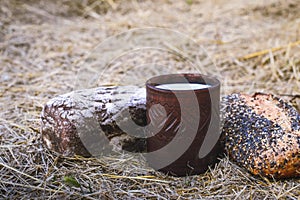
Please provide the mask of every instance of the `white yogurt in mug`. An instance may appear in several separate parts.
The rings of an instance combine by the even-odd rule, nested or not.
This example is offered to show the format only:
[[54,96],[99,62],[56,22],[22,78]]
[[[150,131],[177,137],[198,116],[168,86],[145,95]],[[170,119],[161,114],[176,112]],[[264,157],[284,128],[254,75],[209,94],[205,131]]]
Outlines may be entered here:
[[171,83],[169,84],[165,84],[157,85],[156,88],[168,90],[192,90],[203,89],[211,87],[211,85],[196,83]]

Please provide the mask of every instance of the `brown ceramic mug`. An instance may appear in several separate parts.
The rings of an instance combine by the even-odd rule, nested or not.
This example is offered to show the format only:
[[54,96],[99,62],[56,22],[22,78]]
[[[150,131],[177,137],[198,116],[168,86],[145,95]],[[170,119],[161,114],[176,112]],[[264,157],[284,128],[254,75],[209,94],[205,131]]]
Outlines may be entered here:
[[147,131],[147,152],[145,155],[150,166],[157,170],[176,176],[183,176],[203,173],[207,170],[209,166],[217,162],[217,157],[221,150],[219,142],[220,130],[219,126],[220,120],[219,113],[220,91],[220,83],[217,79],[199,74],[170,74],[151,78],[146,83],[146,91],[147,119],[148,124]]

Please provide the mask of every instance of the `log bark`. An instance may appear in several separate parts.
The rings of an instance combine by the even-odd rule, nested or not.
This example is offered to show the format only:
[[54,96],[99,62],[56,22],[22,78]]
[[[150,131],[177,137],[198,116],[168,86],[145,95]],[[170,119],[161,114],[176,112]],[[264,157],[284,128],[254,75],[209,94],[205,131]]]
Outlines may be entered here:
[[[101,153],[105,150],[111,150],[111,147],[133,152],[144,152],[146,147],[142,132],[139,132],[138,127],[146,125],[146,110],[145,89],[132,86],[120,86],[116,87],[102,87],[91,89],[80,90],[59,96],[52,99],[46,103],[41,114],[41,127],[42,139],[44,143],[48,148],[65,156],[70,156],[79,155],[87,157]],[[120,128],[120,124],[127,124],[131,120],[137,124],[135,132],[141,136],[135,137],[127,133]],[[130,115],[128,118],[128,112]]]

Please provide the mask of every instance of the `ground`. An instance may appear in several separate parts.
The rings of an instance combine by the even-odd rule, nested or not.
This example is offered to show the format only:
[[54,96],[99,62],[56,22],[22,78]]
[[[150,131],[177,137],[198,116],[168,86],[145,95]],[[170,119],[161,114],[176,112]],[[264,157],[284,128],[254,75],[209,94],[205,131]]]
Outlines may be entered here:
[[[43,105],[51,98],[77,88],[76,77],[82,72],[96,46],[107,38],[134,28],[156,27],[173,29],[187,35],[204,48],[209,59],[193,49],[189,43],[182,48],[184,53],[205,60],[200,72],[215,75],[222,81],[223,86],[222,95],[238,92],[252,93],[257,92],[271,93],[287,100],[299,110],[300,78],[300,2],[296,0],[247,1],[243,0],[214,0],[208,1],[184,0],[178,1],[160,0],[154,1],[132,0],[121,1],[107,0],[65,1],[13,0],[1,0],[0,6],[0,198],[28,199],[34,197],[59,199],[72,198],[100,199],[127,198],[193,199],[197,198],[214,199],[297,199],[300,195],[300,179],[277,180],[255,177],[236,165],[225,157],[214,167],[202,175],[180,178],[164,175],[151,169],[141,157],[126,154],[98,159],[77,157],[73,158],[63,157],[46,149],[41,142],[40,129],[40,115]],[[161,61],[167,68],[164,72],[192,71],[183,59],[174,56],[166,55],[170,65],[165,65],[165,55],[154,50],[149,53],[143,51],[120,57],[111,64],[101,79],[95,82],[95,86],[103,84],[121,84],[123,75],[127,73],[134,62],[143,63],[143,55],[151,62]],[[143,83],[144,79],[162,73],[162,67],[153,71],[146,70],[130,79]],[[118,67],[118,59],[122,62],[122,68]]]

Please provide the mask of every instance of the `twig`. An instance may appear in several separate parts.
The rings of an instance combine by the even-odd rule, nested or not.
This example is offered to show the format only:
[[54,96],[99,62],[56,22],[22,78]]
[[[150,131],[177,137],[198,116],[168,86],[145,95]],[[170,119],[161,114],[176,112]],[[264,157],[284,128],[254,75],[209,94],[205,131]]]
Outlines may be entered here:
[[251,59],[262,55],[268,54],[270,51],[273,52],[278,51],[282,49],[288,48],[289,47],[293,47],[299,45],[300,45],[300,40],[297,41],[284,46],[274,47],[270,49],[267,49],[252,53],[249,54],[241,57],[238,59],[243,60]]
[[295,189],[300,187],[300,184],[297,185],[293,187],[288,190],[287,190],[282,194],[275,198],[281,199],[279,198],[281,198],[288,194],[290,192],[294,190],[295,190]]
[[53,192],[58,193],[66,193],[63,191],[61,191],[53,189],[44,188],[36,186],[21,184],[13,182],[9,182],[0,180],[0,183],[8,185],[10,185],[22,187],[34,189],[45,191]]
[[1,164],[2,166],[18,173],[25,176],[38,182],[39,183],[41,183],[44,182],[34,177],[29,175],[14,168],[5,164],[6,163],[0,162],[0,166]]
[[138,176],[134,177],[130,176],[122,176],[118,175],[106,174],[101,174],[104,176],[110,178],[123,178],[128,179],[143,180],[158,182],[166,183],[170,183],[170,181],[169,181],[154,179],[152,179],[156,177],[154,176]]
[[279,94],[279,96],[293,97],[289,100],[292,101],[297,98],[300,98],[300,94],[293,95],[291,94]]

